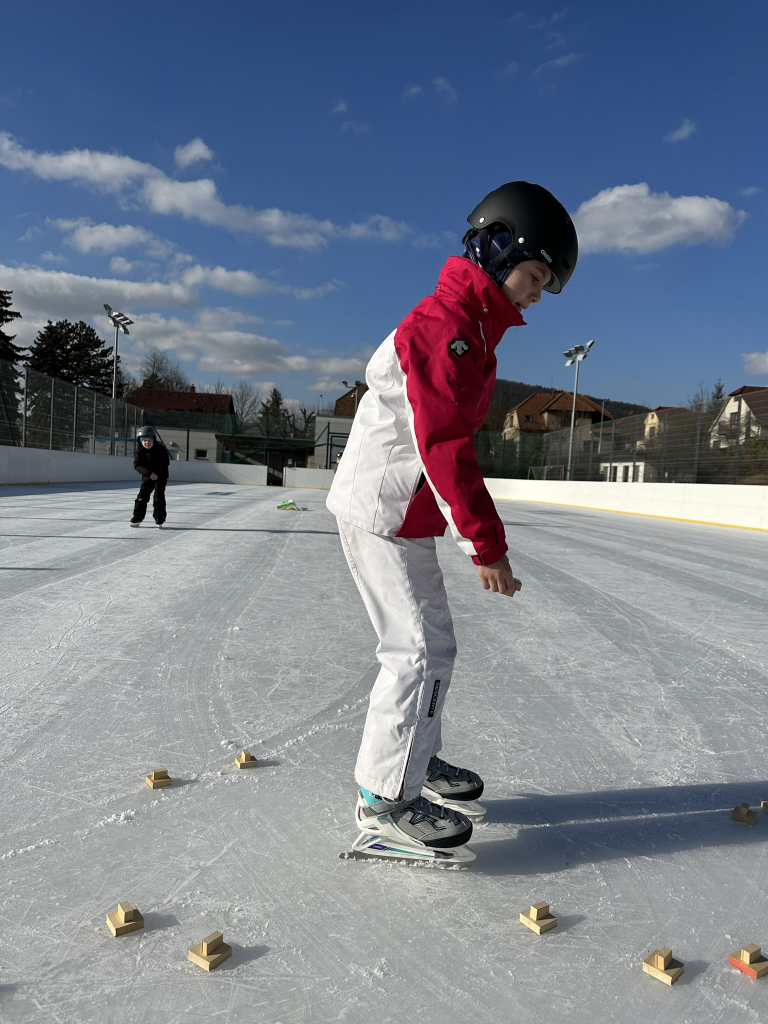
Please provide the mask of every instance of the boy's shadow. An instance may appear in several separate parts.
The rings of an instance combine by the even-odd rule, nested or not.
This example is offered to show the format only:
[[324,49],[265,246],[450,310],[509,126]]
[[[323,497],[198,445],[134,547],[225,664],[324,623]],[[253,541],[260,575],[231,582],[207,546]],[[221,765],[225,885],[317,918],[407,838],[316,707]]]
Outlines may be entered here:
[[[476,845],[482,850],[477,866],[482,873],[534,875],[560,871],[583,864],[635,856],[650,857],[706,847],[753,845],[768,841],[768,832],[757,828],[761,823],[760,801],[768,791],[768,781],[623,790],[553,796],[526,794],[518,798],[488,802],[487,824],[504,822],[522,826],[513,837],[483,842],[483,833],[478,834]],[[731,820],[730,811],[745,800],[758,810],[757,826],[749,826]]]

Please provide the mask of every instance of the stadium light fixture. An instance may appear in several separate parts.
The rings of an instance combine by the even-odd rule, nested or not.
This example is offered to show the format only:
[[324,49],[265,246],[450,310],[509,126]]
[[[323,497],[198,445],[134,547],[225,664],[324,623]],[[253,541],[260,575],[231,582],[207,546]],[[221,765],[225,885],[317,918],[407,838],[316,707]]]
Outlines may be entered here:
[[568,350],[563,353],[567,358],[566,367],[573,365],[575,362],[576,367],[571,420],[567,472],[567,480],[571,480],[573,449],[577,396],[580,364],[587,356],[591,348],[594,344],[595,340],[591,339],[584,345],[577,345]]
[[357,408],[358,402],[358,389],[366,382],[358,380],[355,380],[354,385],[343,379],[341,382],[345,387],[352,389],[353,385],[355,389],[354,404],[354,414],[356,415]]
[[135,323],[122,313],[113,310],[108,304],[104,304],[107,315],[115,329],[115,339],[113,349],[112,401],[111,406],[110,441],[110,454],[114,454],[115,411],[118,340],[120,331],[127,335],[129,334],[128,326]]

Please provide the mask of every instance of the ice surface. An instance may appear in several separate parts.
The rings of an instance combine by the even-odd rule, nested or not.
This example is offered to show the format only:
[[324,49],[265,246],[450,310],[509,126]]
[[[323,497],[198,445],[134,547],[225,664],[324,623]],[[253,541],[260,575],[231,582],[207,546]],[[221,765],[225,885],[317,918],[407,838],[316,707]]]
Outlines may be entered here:
[[[490,1024],[512,1022],[759,1022],[768,1020],[768,981],[752,981],[727,965],[730,952],[753,941],[768,949],[768,814],[751,827],[730,820],[734,805],[768,799],[766,627],[768,608],[767,537],[762,533],[528,503],[500,503],[524,590],[514,601],[481,591],[473,566],[449,539],[439,543],[461,651],[446,709],[445,756],[483,773],[489,814],[471,843],[478,856],[471,873],[338,861],[355,836],[353,766],[369,689],[376,672],[373,633],[347,568],[322,492],[205,485],[170,486],[167,529],[127,527],[135,487],[116,484],[0,489],[0,590],[2,617],[0,888],[3,906],[0,1016],[4,1022],[216,1022]],[[187,961],[187,949],[217,929],[234,949],[232,958],[210,975]],[[664,945],[685,963],[685,975],[672,990],[641,972],[642,959]],[[139,907],[146,929],[116,940],[104,918],[123,899]],[[519,923],[518,913],[541,899],[550,903],[559,928],[538,937]],[[170,789],[149,790],[144,776],[162,766],[175,781]],[[233,757],[246,746],[261,762],[253,772],[237,771]],[[279,512],[274,505],[288,495],[309,511]]]

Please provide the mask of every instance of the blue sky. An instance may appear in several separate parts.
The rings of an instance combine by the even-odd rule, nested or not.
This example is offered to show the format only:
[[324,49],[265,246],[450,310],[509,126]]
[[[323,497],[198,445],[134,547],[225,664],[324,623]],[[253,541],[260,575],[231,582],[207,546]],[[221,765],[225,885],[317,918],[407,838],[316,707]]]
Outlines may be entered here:
[[362,376],[367,356],[433,286],[445,258],[459,251],[467,215],[483,195],[506,180],[527,179],[548,186],[576,217],[583,254],[568,288],[528,311],[529,326],[509,331],[498,350],[500,376],[569,388],[573,380],[561,352],[576,343],[597,339],[580,381],[589,394],[648,404],[677,404],[721,375],[728,390],[745,383],[768,385],[763,273],[768,195],[765,114],[768,7],[763,3],[528,3],[392,2],[375,10],[370,5],[186,1],[65,4],[32,0],[4,10],[0,98],[0,288],[11,288],[23,318],[17,340],[27,344],[48,318],[86,319],[111,338],[101,305],[106,301],[137,321],[120,350],[133,370],[150,344],[176,353],[197,385],[244,377],[307,401],[342,393],[341,380]]

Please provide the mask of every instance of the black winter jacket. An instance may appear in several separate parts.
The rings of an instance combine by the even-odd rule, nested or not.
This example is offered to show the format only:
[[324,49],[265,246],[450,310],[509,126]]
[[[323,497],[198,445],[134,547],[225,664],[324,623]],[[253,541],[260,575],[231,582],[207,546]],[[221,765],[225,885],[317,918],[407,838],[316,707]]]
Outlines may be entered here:
[[170,454],[162,443],[155,441],[150,449],[146,449],[139,441],[136,446],[134,461],[134,468],[146,479],[151,473],[155,473],[160,480],[167,480],[169,475]]

